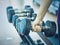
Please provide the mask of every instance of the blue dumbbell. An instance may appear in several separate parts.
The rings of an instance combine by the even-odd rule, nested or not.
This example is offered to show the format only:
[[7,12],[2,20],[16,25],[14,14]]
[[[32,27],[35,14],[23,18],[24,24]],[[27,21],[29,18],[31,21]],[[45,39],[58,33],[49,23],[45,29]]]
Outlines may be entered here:
[[12,21],[12,17],[15,13],[12,6],[8,6],[10,7],[7,7],[6,11],[7,9],[7,17],[9,22],[11,23]]
[[[16,15],[12,7],[9,7],[7,8],[7,17],[8,17],[8,21],[13,23],[13,24],[15,26],[19,34],[22,34],[22,35],[28,35],[31,29],[31,18],[27,18],[28,16],[27,16],[27,13],[24,12],[21,12],[20,13]],[[53,36],[55,34],[56,31],[56,25],[55,22],[52,21],[47,21],[46,23],[42,23],[42,32],[44,32],[46,36],[49,37]],[[36,17],[36,14],[33,14],[33,12],[31,14],[33,14],[33,15],[31,15],[31,17],[33,16],[33,17],[35,17],[34,19],[35,20]],[[31,9],[31,8],[28,8],[27,11],[28,12],[29,9]],[[21,17],[23,17],[23,19],[21,19]],[[28,14],[29,16],[30,14]],[[31,11],[31,10],[30,10]],[[19,17],[20,17],[20,18]]]
[[22,35],[28,35],[30,31],[31,27],[31,21],[29,19],[25,18],[21,20],[18,24],[18,33]]
[[20,14],[16,14],[12,16],[12,22],[15,27],[16,27],[16,19],[19,17],[24,17],[22,18],[27,17],[27,14],[25,13],[18,13]]
[[17,18],[16,21],[16,26],[17,32],[19,27],[19,22],[22,20],[19,18]]
[[13,14],[12,21],[13,24],[16,28],[16,20],[18,17],[19,16],[15,14],[14,16]]

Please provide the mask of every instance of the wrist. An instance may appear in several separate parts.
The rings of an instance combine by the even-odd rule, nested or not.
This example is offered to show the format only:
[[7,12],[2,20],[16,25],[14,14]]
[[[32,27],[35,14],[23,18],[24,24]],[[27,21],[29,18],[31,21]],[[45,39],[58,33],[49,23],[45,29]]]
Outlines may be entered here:
[[34,20],[39,23],[43,22],[42,21],[41,19],[37,18]]

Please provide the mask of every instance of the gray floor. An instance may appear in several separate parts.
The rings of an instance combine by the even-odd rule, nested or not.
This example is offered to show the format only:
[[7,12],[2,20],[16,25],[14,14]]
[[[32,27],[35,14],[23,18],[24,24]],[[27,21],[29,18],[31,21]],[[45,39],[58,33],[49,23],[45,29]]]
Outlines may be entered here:
[[[7,6],[12,5],[14,8],[19,8],[21,10],[21,8],[23,8],[24,7],[24,5],[29,4],[32,6],[37,14],[37,12],[39,7],[35,5],[35,6],[32,4],[32,2],[29,0],[28,1],[21,2],[22,4],[19,3],[20,1],[23,1],[23,0],[18,0],[17,2],[16,0],[0,0],[0,45],[19,45],[21,40],[21,38],[19,36],[13,25],[9,23],[7,19],[7,15],[6,15],[6,8]],[[46,15],[45,18],[43,19],[45,22],[46,20],[53,20],[53,21],[57,22],[57,17],[50,14],[49,13],[46,13]],[[36,40],[38,36],[38,39],[40,39],[39,36],[35,32],[32,32],[29,34],[34,37],[32,37],[33,38],[33,40]],[[21,5],[19,6],[19,5]],[[15,1],[15,2],[14,1]],[[29,2],[28,1],[29,1]],[[18,3],[17,3],[18,2]],[[18,5],[19,4],[19,5]],[[34,35],[33,35],[34,34]],[[35,38],[36,38],[36,39]]]

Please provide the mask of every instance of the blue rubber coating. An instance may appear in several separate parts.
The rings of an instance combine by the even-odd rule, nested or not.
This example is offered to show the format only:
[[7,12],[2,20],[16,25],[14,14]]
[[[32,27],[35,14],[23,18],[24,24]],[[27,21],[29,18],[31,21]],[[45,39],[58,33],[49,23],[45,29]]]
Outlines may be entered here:
[[22,19],[20,23],[18,33],[25,35],[28,35],[30,31],[31,27],[31,21],[28,19]]
[[7,7],[6,11],[7,9],[7,17],[9,22],[12,23],[12,17],[15,13],[12,6],[8,6],[10,7]]
[[13,25],[16,27],[16,19],[19,17],[17,15],[13,15],[12,20]]
[[16,20],[16,28],[18,32],[18,25],[21,20],[18,18]]

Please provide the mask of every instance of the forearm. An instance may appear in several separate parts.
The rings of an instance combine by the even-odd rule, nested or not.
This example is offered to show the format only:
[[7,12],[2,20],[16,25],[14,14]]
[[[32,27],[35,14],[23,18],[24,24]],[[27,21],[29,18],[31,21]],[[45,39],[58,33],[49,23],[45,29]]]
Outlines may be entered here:
[[36,20],[39,22],[42,21],[42,20],[44,17],[52,1],[53,0],[42,0],[42,2],[40,6],[39,10],[37,14]]

